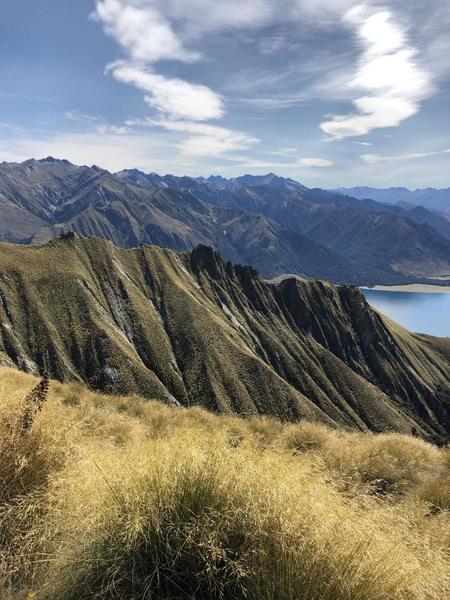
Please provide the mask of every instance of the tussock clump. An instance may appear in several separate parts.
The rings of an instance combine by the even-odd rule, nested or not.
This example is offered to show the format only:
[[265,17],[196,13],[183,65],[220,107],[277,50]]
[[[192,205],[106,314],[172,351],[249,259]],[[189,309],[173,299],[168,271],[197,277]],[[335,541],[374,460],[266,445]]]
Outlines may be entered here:
[[286,426],[280,436],[279,441],[281,445],[298,453],[302,452],[319,451],[328,447],[329,441],[333,434],[332,430],[325,426],[305,421],[301,423]]
[[445,564],[439,553],[433,553],[426,539],[411,532],[411,524],[400,511],[367,498],[361,505],[350,506],[309,461],[299,462],[287,454],[224,446],[222,436],[196,434],[169,440],[153,440],[126,455],[102,456],[97,470],[82,465],[90,490],[95,481],[96,495],[85,489],[78,476],[71,477],[70,497],[88,497],[90,502],[81,506],[67,500],[67,489],[52,498],[58,522],[70,527],[60,533],[69,542],[59,548],[59,555],[50,572],[51,586],[47,588],[43,598],[65,600],[157,598],[310,599],[341,600],[438,599],[445,590]]
[[50,481],[60,473],[67,461],[70,451],[70,444],[65,437],[61,424],[49,423],[47,419],[36,419],[42,409],[48,393],[48,378],[44,377],[24,399],[24,392],[33,382],[33,378],[17,372],[0,369],[0,597],[6,597],[7,583],[18,577],[24,579],[32,568],[32,562],[26,554],[34,526],[43,516],[46,511],[46,503],[41,500]]
[[[272,419],[220,417],[199,409],[177,410],[133,396],[117,398],[94,394],[81,386],[52,383],[46,404],[26,436],[20,434],[24,391],[30,388],[31,376],[0,368],[1,450],[0,467],[3,480],[15,472],[14,453],[25,458],[20,487],[0,497],[0,598],[19,600],[35,593],[40,600],[184,600],[441,600],[450,594],[450,515],[448,508],[449,449],[437,449],[419,439],[395,435],[376,435],[336,430],[311,423],[285,424]],[[390,483],[382,493],[374,489],[379,479]]]
[[41,411],[48,394],[49,380],[47,374],[42,379],[24,399],[17,402],[19,394],[2,394],[8,386],[8,381],[2,381],[0,388],[0,416],[1,422],[0,445],[0,502],[5,503],[33,492],[41,487],[62,463],[67,446],[62,440],[60,430],[49,427],[46,422],[36,423],[37,416]]

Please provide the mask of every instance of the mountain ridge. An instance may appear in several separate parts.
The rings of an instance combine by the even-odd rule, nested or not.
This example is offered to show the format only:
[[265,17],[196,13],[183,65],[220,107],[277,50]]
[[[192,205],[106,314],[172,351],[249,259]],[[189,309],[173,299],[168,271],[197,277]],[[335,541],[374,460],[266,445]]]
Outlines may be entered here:
[[426,208],[438,211],[448,215],[450,214],[450,188],[433,188],[433,187],[410,189],[402,186],[397,187],[377,188],[366,186],[357,186],[350,188],[338,188],[331,191],[352,195],[360,199],[369,198],[378,201],[396,204],[405,203],[414,206],[422,206]]
[[60,380],[82,380],[94,388],[116,393],[135,393],[186,406],[198,404],[215,411],[273,415],[290,421],[305,418],[360,429],[410,431],[414,426],[428,436],[446,436],[449,427],[450,391],[446,342],[420,337],[388,323],[371,309],[358,289],[347,286],[335,287],[326,282],[289,279],[276,286],[260,279],[254,269],[223,261],[218,253],[204,245],[184,254],[151,246],[121,250],[105,240],[75,236],[52,241],[40,247],[0,243],[0,357],[3,364],[34,372],[45,369]]

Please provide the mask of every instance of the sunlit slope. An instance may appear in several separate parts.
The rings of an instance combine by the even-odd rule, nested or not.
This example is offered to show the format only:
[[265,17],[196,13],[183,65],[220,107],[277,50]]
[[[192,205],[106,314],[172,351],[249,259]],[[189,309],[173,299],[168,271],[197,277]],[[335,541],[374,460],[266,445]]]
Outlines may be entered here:
[[446,354],[432,348],[429,342],[387,325],[370,307],[357,289],[345,286],[338,288],[326,283],[288,280],[277,286],[262,281],[251,268],[224,263],[217,253],[203,246],[182,255],[150,245],[126,251],[101,239],[61,239],[37,248],[0,244],[0,350],[4,362],[34,372],[45,367],[60,380],[81,379],[94,388],[117,393],[136,393],[187,406],[200,405],[213,410],[245,414],[269,414],[292,420],[302,417],[362,429],[411,431],[413,425],[428,434],[444,434],[448,427],[449,381]]

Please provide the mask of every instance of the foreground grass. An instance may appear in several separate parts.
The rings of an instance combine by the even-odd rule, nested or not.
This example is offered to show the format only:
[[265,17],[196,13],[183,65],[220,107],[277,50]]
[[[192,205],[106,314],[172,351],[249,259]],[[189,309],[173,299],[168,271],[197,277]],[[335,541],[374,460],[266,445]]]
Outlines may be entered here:
[[235,417],[218,417],[199,409],[173,409],[135,397],[121,398],[99,396],[76,384],[63,385],[52,382],[49,400],[26,436],[21,433],[23,398],[37,380],[13,370],[0,369],[0,597],[11,600],[34,597],[48,600],[137,599],[372,600],[441,600],[449,596],[450,498],[450,452],[402,435],[371,435],[333,430],[311,423],[287,424],[265,419],[242,420]]

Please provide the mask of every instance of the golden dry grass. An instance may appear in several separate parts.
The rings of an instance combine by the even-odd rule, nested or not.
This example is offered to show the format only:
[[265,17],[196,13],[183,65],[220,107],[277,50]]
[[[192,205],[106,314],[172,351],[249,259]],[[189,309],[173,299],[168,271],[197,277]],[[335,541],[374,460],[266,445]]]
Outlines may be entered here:
[[175,409],[134,397],[109,397],[96,394],[77,384],[51,384],[49,399],[27,436],[16,436],[24,396],[37,380],[16,370],[0,369],[0,490],[0,598],[10,600],[35,597],[42,600],[139,599],[372,600],[441,600],[449,596],[450,496],[450,452],[403,435],[371,435],[331,429],[312,423],[284,424],[276,420],[217,416],[200,409]]

